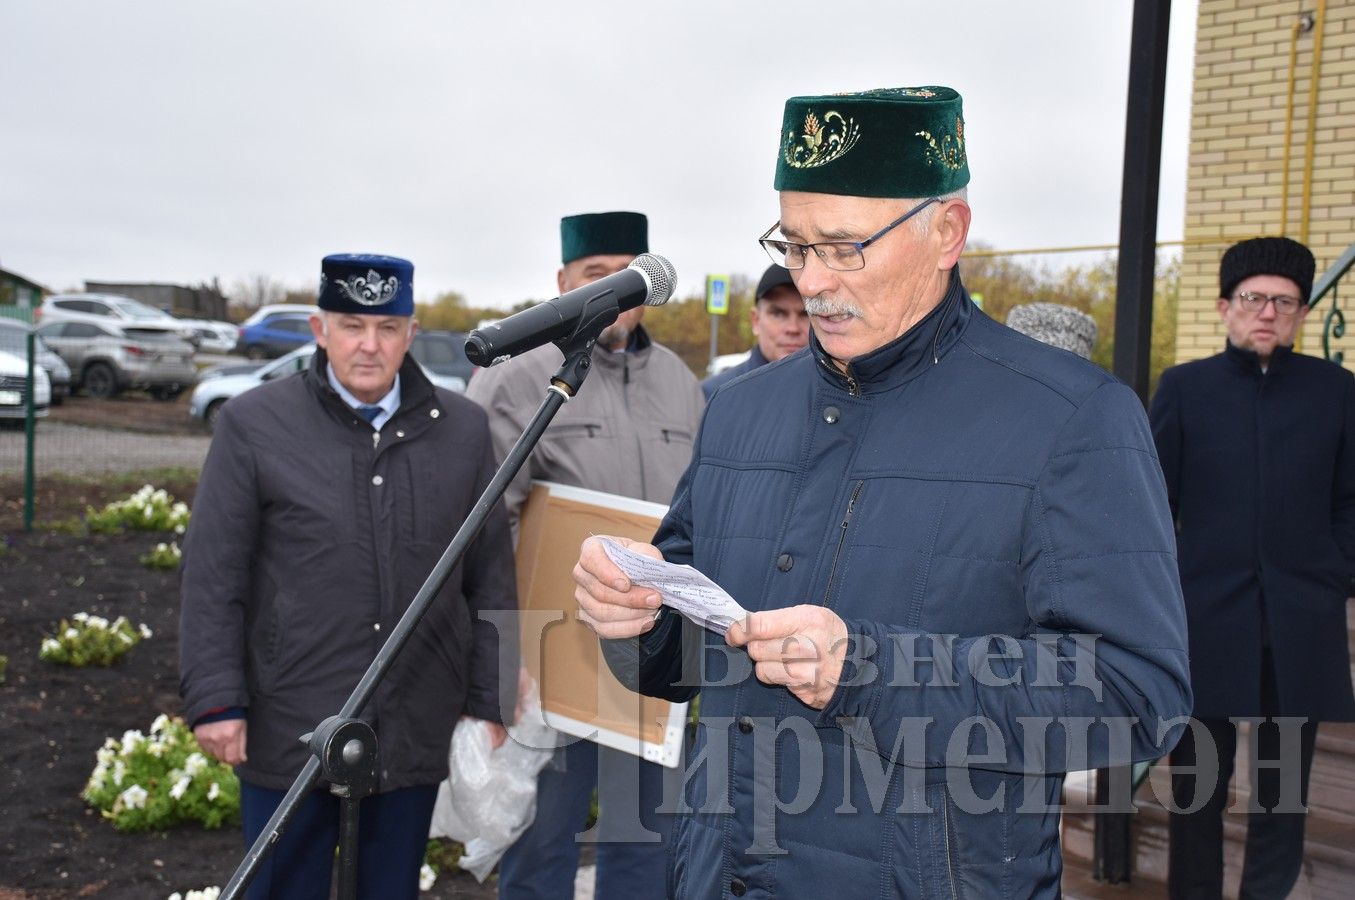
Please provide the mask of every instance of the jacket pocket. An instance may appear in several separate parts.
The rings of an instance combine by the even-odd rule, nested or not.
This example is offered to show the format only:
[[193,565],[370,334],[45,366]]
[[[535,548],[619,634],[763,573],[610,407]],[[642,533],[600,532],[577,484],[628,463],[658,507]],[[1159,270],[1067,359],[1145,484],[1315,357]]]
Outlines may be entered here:
[[250,667],[253,684],[250,693],[268,696],[275,692],[278,682],[278,675],[289,640],[288,615],[295,604],[295,595],[288,591],[279,591],[255,621],[248,645]]

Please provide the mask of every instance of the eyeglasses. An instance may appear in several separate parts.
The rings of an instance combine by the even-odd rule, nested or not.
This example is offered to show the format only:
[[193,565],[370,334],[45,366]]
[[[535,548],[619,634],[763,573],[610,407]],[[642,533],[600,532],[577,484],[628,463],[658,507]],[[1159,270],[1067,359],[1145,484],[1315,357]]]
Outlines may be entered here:
[[1302,305],[1301,299],[1290,295],[1268,295],[1264,293],[1249,291],[1243,291],[1235,295],[1242,308],[1248,312],[1255,313],[1262,311],[1267,304],[1273,302],[1276,314],[1280,316],[1293,316]]
[[795,271],[804,268],[809,251],[813,252],[827,268],[842,271],[860,270],[866,265],[862,250],[931,204],[940,202],[939,198],[933,197],[921,202],[903,215],[871,236],[860,242],[842,241],[831,241],[806,244],[770,238],[771,233],[780,227],[780,222],[776,223],[759,238],[759,242],[773,262]]

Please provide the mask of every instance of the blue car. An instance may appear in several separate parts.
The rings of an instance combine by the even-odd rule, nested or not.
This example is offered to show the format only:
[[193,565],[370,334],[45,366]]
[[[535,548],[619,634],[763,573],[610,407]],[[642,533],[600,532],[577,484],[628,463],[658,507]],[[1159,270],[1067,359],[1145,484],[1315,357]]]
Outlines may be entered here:
[[312,341],[313,337],[306,314],[279,313],[268,316],[257,323],[240,328],[235,351],[255,360],[279,357]]

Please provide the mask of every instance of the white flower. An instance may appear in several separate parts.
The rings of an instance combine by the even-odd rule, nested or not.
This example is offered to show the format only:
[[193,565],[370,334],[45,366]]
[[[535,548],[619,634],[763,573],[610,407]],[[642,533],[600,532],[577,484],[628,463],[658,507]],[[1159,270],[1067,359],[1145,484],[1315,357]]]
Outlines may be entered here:
[[205,756],[199,752],[194,752],[187,757],[184,766],[184,770],[189,777],[194,777],[208,768],[209,763]]
[[124,732],[121,744],[121,755],[128,756],[145,741],[144,735],[138,730],[128,730]]
[[79,637],[79,633],[74,627],[68,627],[64,633],[64,637],[69,640],[73,640]]
[[89,618],[89,613],[83,612],[78,612],[71,617],[73,621],[80,623],[86,622]]
[[170,789],[170,796],[175,800],[180,800],[190,785],[192,779],[186,775],[177,781]]
[[96,750],[96,759],[98,764],[105,767],[112,764],[116,758],[114,751],[106,745]]
[[174,527],[174,532],[179,535],[183,535],[186,530],[185,525],[179,524]]
[[152,757],[160,758],[163,754],[165,750],[165,744],[157,739],[146,743],[146,750]]
[[[88,625],[91,627],[101,629],[107,629],[109,626],[109,622],[106,618],[99,616],[88,616]],[[121,621],[123,617],[119,617],[119,621]]]
[[92,789],[97,789],[103,786],[107,777],[107,766],[101,761],[92,772],[87,786]]
[[208,801],[215,801],[220,794],[220,785],[216,782],[212,782],[208,790],[207,795]]
[[61,645],[59,641],[53,638],[45,638],[42,642],[41,653],[45,654],[59,651],[61,649]]
[[419,885],[420,891],[428,891],[434,886],[437,876],[436,872],[426,862],[420,867],[419,880]]
[[121,792],[118,799],[126,809],[136,809],[143,808],[148,795],[147,791],[139,785],[135,784]]
[[125,776],[126,770],[124,762],[120,759],[115,761],[113,772],[113,781],[115,786],[121,786]]
[[118,633],[118,638],[124,643],[130,645],[134,643],[134,641],[132,637],[125,633]]
[[140,623],[139,628],[139,633],[143,639],[150,639],[153,635],[153,631],[144,623]]
[[150,728],[151,734],[158,734],[165,730],[170,724],[170,720],[168,716],[162,713],[154,720]]

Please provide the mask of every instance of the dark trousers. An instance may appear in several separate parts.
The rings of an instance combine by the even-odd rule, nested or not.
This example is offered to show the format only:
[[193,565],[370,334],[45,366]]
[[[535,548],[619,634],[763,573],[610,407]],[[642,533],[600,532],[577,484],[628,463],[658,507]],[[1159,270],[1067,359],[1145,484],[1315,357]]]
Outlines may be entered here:
[[[367,900],[414,900],[418,895],[418,875],[425,852],[437,786],[415,786],[364,798],[359,805],[358,896]],[[312,791],[260,868],[247,893],[248,900],[328,900],[339,832],[339,800],[327,791]],[[241,783],[241,810],[246,848],[252,845],[287,792]]]
[[600,900],[641,900],[665,895],[667,847],[673,816],[657,812],[665,796],[676,796],[681,787],[681,769],[668,769],[624,752],[579,739],[563,750],[565,769],[547,765],[539,774],[536,817],[525,833],[506,851],[500,864],[499,896],[504,900],[572,900],[580,850],[579,833],[584,831],[594,788],[598,790],[599,812],[597,830],[583,839],[596,841],[597,861],[594,896]]
[[[1233,719],[1194,719],[1170,757],[1171,766],[1202,766],[1207,772],[1171,775],[1174,806],[1178,811],[1200,804],[1200,791],[1208,793],[1201,807],[1193,813],[1171,813],[1168,890],[1172,900],[1217,900],[1223,896],[1224,816],[1237,746],[1237,728]],[[1251,777],[1254,804],[1267,812],[1249,812],[1240,900],[1280,900],[1288,895],[1301,872],[1306,812],[1290,810],[1295,806],[1293,766],[1299,766],[1297,805],[1305,810],[1318,722],[1305,718],[1300,731],[1299,758],[1284,759],[1285,770],[1256,767],[1256,760],[1282,760],[1280,726],[1270,718],[1252,726],[1256,731]],[[1263,665],[1262,708],[1273,714],[1275,703],[1273,665]],[[1212,741],[1212,748],[1196,738],[1195,728],[1201,728]],[[1215,765],[1218,778],[1207,780],[1203,777]],[[1283,802],[1285,812],[1270,811]]]

